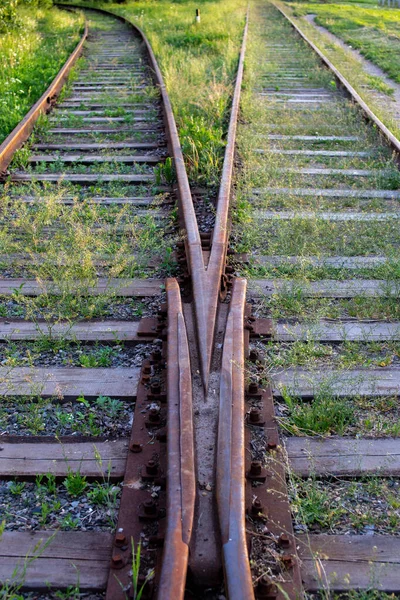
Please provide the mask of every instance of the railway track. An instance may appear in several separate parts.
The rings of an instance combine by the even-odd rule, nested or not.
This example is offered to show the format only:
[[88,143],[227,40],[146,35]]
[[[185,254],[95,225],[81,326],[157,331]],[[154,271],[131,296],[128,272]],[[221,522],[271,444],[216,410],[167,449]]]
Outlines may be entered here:
[[[22,149],[15,153],[33,130],[28,117],[0,148],[4,184],[0,338],[3,356],[0,381],[2,434],[0,473],[7,525],[0,541],[0,581],[45,595],[47,588],[94,594],[92,598],[135,598],[142,584],[145,598],[300,598],[311,592],[326,597],[352,589],[400,592],[399,555],[397,400],[400,385],[396,357],[398,346],[398,170],[387,144],[398,147],[384,129],[380,138],[316,55],[274,5],[254,3],[244,31],[214,228],[200,233],[170,104],[152,51],[140,30],[103,11],[85,11],[88,21],[83,58],[62,97],[59,87],[45,95],[32,114],[56,106]],[[250,30],[246,92],[240,100],[248,25]],[[368,501],[379,516],[379,525],[371,528],[372,513],[362,516]],[[338,504],[344,508],[336,521],[328,518]],[[84,38],[69,62],[74,62],[82,49]],[[240,101],[245,119],[237,126]],[[235,152],[244,168],[234,170]],[[366,490],[368,481],[375,481],[375,492]]]

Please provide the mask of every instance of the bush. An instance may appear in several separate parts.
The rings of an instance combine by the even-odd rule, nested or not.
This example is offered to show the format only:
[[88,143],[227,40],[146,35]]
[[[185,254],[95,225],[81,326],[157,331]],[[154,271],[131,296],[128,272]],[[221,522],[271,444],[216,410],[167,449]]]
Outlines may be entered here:
[[14,28],[20,25],[20,23],[17,14],[17,6],[20,0],[0,0],[0,34]]

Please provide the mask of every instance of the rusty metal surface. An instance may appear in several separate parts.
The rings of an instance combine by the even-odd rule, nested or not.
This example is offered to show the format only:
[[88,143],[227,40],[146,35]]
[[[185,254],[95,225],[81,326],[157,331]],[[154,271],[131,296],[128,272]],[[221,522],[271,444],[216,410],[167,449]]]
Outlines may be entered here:
[[377,127],[395,152],[399,161],[400,159],[400,142],[395,136],[382,122],[368,106],[348,81],[324,54],[301,30],[298,26],[285,11],[272,0],[270,1],[273,5],[291,25],[298,34],[313,50],[334,75],[337,81],[345,90],[352,99],[361,109],[365,117]]
[[227,592],[230,600],[254,600],[254,595],[247,546],[245,527],[245,447],[244,424],[244,334],[243,330],[246,289],[246,279],[235,279],[224,341],[220,387],[220,404],[218,434],[217,477],[217,501],[223,548],[223,559]]
[[207,293],[205,297],[208,325],[205,331],[205,348],[202,355],[202,364],[203,372],[207,373],[207,381],[211,363],[217,309],[219,296],[225,265],[228,244],[229,228],[228,223],[235,149],[237,124],[240,102],[248,28],[248,9],[244,29],[233,97],[223,166],[217,204],[216,220],[212,238],[211,252],[205,277]]
[[[279,431],[275,413],[272,391],[270,387],[263,389],[253,382],[248,388],[247,393],[248,406],[246,434],[246,476],[247,480],[246,497],[248,520],[247,526],[250,538],[252,531],[259,536],[257,525],[263,524],[266,538],[273,541],[263,554],[271,553],[271,558],[275,564],[273,576],[263,575],[258,579],[255,591],[256,599],[299,600],[303,597],[300,563],[297,552],[286,480],[286,458],[284,450],[280,443]],[[259,433],[263,433],[265,448],[262,461],[256,460],[252,453],[252,436],[255,430],[258,434],[258,444],[260,444]]]
[[8,165],[9,165],[16,150],[21,147],[30,135],[36,122],[40,115],[49,111],[54,104],[60,91],[64,85],[69,74],[72,68],[81,54],[83,46],[88,34],[88,25],[85,18],[85,25],[84,32],[79,43],[46,91],[34,105],[22,120],[7,137],[0,146],[0,177],[5,175]]
[[[222,549],[226,589],[229,600],[251,600],[255,597],[249,561],[246,534],[246,500],[250,511],[253,498],[252,479],[245,476],[252,468],[246,450],[244,372],[245,346],[251,328],[244,329],[246,282],[243,278],[234,280],[229,314],[226,320],[227,305],[220,304],[220,287],[225,266],[229,231],[229,204],[231,192],[235,142],[248,24],[247,14],[233,99],[215,226],[209,259],[203,250],[182,153],[172,109],[161,73],[149,43],[140,29],[123,17],[105,9],[95,9],[126,22],[143,39],[156,86],[160,89],[164,120],[170,151],[174,159],[177,179],[177,193],[181,222],[186,232],[185,246],[192,280],[193,304],[190,308],[195,318],[189,320],[182,306],[178,282],[174,279],[166,280],[168,329],[166,334],[163,321],[144,320],[137,336],[167,338],[167,372],[160,351],[142,365],[117,527],[113,548],[106,595],[106,600],[121,600],[132,596],[132,542],[142,545],[142,573],[156,567],[156,579],[146,586],[146,598],[157,594],[158,600],[180,599],[184,598],[195,510],[207,503],[211,508],[206,517]],[[278,537],[283,532],[288,532],[293,558],[285,558],[287,576],[282,585],[292,599],[298,596],[301,585],[294,543],[283,461],[279,451],[278,431],[272,415],[274,403],[267,393],[263,407],[263,419],[276,466],[271,466],[270,489],[256,487],[262,501],[271,504],[271,532]],[[201,505],[196,481],[197,467],[195,461],[192,398],[196,392],[203,402],[205,410],[210,412],[209,396],[215,394],[217,408],[219,399],[218,435],[213,432],[211,437],[217,444],[208,448],[210,456],[217,450],[213,464],[216,486],[205,487],[209,495]],[[258,335],[271,336],[271,325],[269,321],[256,326]],[[207,564],[202,583],[209,584],[210,567],[203,557],[201,565]],[[215,349],[222,344],[222,320],[226,327],[223,349]],[[158,567],[161,555],[160,545],[164,545],[161,571]],[[215,377],[208,387],[212,364]],[[218,512],[221,540],[215,523]],[[193,342],[196,329],[198,349]],[[197,531],[202,531],[196,514]],[[193,364],[201,375],[194,375]],[[217,555],[222,555],[218,544]]]
[[[130,440],[120,506],[106,593],[106,600],[126,600],[126,592],[130,590],[132,581],[132,542],[136,547],[141,543],[141,574],[157,566],[159,555],[158,545],[162,540],[163,523],[165,515],[165,474],[166,470],[165,451],[165,436],[163,432],[166,420],[165,391],[162,381],[164,376],[163,361],[160,351],[143,362],[135,407],[133,427]],[[153,582],[146,588],[146,597],[151,597]]]
[[178,284],[176,279],[167,279],[166,287],[168,310],[167,391],[167,520],[161,573],[157,598],[161,600],[178,600],[184,597],[189,550],[193,521],[196,488],[195,481],[194,446],[192,408],[192,384],[188,343]]

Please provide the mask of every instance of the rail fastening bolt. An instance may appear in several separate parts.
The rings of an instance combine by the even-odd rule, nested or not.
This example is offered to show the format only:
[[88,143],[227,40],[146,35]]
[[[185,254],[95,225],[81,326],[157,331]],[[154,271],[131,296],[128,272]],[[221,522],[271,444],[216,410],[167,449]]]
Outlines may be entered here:
[[259,498],[255,498],[253,502],[252,501],[251,511],[251,515],[256,517],[260,515],[259,514],[263,512],[263,506]]
[[268,599],[272,600],[278,596],[278,589],[276,585],[271,581],[269,577],[265,575],[259,580],[257,588],[257,597],[261,599]]
[[154,351],[153,351],[152,355],[152,359],[154,362],[158,362],[161,361],[162,355],[161,351],[158,349]]
[[117,547],[121,547],[125,545],[126,543],[126,536],[121,532],[120,532],[115,535],[115,539],[114,542]]
[[276,449],[277,445],[275,442],[269,441],[271,442],[267,442],[267,446],[268,450],[272,450]]
[[278,542],[279,546],[283,548],[286,548],[290,546],[290,541],[289,536],[285,533],[281,533],[279,537]]
[[257,394],[258,392],[258,384],[255,382],[250,382],[249,387],[248,385],[248,390],[249,394]]
[[285,568],[288,569],[292,568],[294,563],[293,562],[293,558],[292,556],[288,554],[285,554],[280,556],[280,559]]
[[250,466],[250,470],[249,474],[252,476],[257,476],[261,475],[262,469],[262,463],[259,461],[252,461]]
[[161,386],[159,382],[153,382],[152,384],[151,382],[150,390],[152,394],[160,394],[161,392]]
[[139,443],[132,442],[129,447],[130,451],[134,453],[138,453],[142,452],[143,448],[143,446]]
[[147,462],[146,469],[147,474],[152,475],[156,475],[158,471],[158,463],[154,460],[152,459]]
[[151,366],[149,365],[144,365],[143,370],[143,374],[151,374]]
[[145,514],[150,515],[155,515],[157,511],[157,506],[156,502],[152,499],[148,499],[150,500],[146,500],[143,504],[143,506]]
[[252,423],[258,423],[260,419],[260,410],[254,407],[250,409],[249,416],[249,422]]
[[251,349],[249,355],[249,360],[253,362],[259,360],[259,354],[257,350],[255,349]]
[[114,568],[121,568],[123,565],[124,564],[122,556],[119,554],[115,554],[117,555],[112,556],[111,562],[111,566]]
[[159,422],[160,418],[159,409],[157,408],[151,408],[149,411],[149,421],[154,422],[154,423]]

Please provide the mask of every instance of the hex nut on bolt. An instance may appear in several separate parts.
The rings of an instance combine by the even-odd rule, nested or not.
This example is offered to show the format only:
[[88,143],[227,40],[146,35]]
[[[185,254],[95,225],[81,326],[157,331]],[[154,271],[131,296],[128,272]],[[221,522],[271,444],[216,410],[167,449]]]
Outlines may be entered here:
[[122,556],[119,554],[115,554],[117,555],[112,556],[111,563],[111,568],[116,569],[120,569],[124,566],[124,562]]
[[252,517],[256,517],[256,518],[260,516],[260,513],[263,513],[263,505],[260,500],[259,498],[255,498],[253,502],[252,503],[251,510],[250,512]]
[[117,547],[121,547],[125,545],[127,540],[126,541],[126,536],[121,532],[120,532],[115,535],[114,543]]
[[160,421],[160,417],[159,410],[158,408],[151,408],[149,411],[149,421],[156,423]]
[[158,471],[158,463],[154,460],[152,459],[148,461],[146,465],[146,473],[149,475],[157,475]]
[[249,355],[249,360],[253,362],[259,360],[259,354],[257,350],[255,349],[251,349]]
[[272,582],[268,576],[263,576],[259,581],[257,586],[256,593],[256,597],[261,600],[272,600],[278,597],[278,589],[276,585]]
[[147,515],[155,515],[157,511],[157,505],[155,501],[151,499],[150,500],[146,500],[143,504],[144,513]]
[[156,395],[161,393],[161,386],[159,382],[157,382],[151,384],[150,389],[151,393]]
[[249,386],[248,387],[248,393],[251,394],[257,394],[259,390],[258,385],[256,382],[250,382]]
[[258,423],[260,419],[260,410],[254,407],[250,409],[249,416],[249,422],[252,423]]
[[250,467],[249,475],[253,476],[257,476],[261,474],[262,470],[262,463],[259,461],[252,461]]
[[290,554],[280,555],[280,560],[285,568],[288,569],[289,569],[293,568],[294,564],[293,558]]
[[285,533],[281,533],[279,537],[278,542],[279,546],[283,548],[286,548],[290,546],[290,541],[289,536]]
[[139,443],[132,442],[129,447],[130,451],[134,453],[138,453],[142,452],[143,448],[143,446]]

